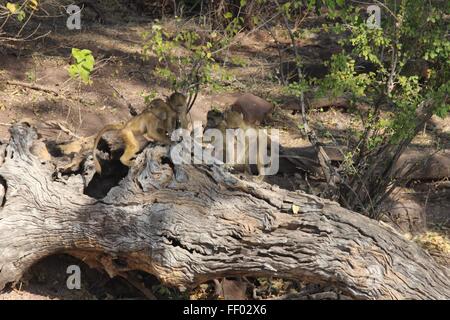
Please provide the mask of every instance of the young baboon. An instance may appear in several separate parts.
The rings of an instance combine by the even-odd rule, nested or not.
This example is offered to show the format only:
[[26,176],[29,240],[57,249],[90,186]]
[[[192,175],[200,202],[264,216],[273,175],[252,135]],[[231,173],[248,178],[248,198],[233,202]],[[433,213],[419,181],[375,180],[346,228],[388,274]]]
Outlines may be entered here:
[[167,99],[167,103],[172,107],[172,109],[176,112],[179,123],[180,128],[188,130],[189,128],[190,122],[188,121],[187,110],[187,98],[183,94],[176,92],[175,92]]
[[129,166],[131,165],[131,160],[139,150],[139,144],[135,136],[142,136],[147,140],[152,140],[164,143],[169,144],[170,140],[167,135],[167,119],[168,115],[166,109],[155,106],[150,109],[145,111],[141,114],[131,119],[124,124],[115,124],[107,125],[97,134],[93,148],[93,153],[95,168],[97,173],[101,173],[101,166],[96,155],[96,148],[103,134],[109,131],[117,130],[122,138],[125,145],[125,150],[120,160],[124,165]]
[[[210,110],[207,115],[207,121],[206,130],[214,128],[221,131],[223,138],[223,146],[215,146],[221,148],[222,148],[223,159],[219,159],[227,162],[227,154],[226,131],[228,129],[241,129],[244,136],[244,149],[238,149],[236,145],[234,147],[234,159],[237,164],[233,167],[239,171],[243,171],[249,174],[251,173],[251,166],[249,162],[250,151],[252,147],[259,148],[259,138],[258,133],[254,130],[254,139],[250,139],[249,130],[255,129],[245,121],[242,113],[230,109],[222,113],[216,110]],[[262,156],[262,150],[256,149],[256,165],[258,172],[260,176],[264,169],[264,164]],[[255,154],[251,153],[253,157]],[[255,145],[249,145],[253,143]]]
[[[164,129],[166,129],[169,136],[171,135],[172,131],[176,129],[176,124],[178,115],[177,114],[177,113],[171,105],[167,102],[159,98],[158,98],[151,101],[145,110],[145,111],[158,110],[162,110],[166,113],[167,117],[166,117]],[[160,129],[160,133],[164,134]]]
[[52,158],[45,144],[42,140],[35,140],[30,148],[30,152],[35,156],[39,158],[42,161],[50,161],[53,159]]
[[213,110],[209,110],[207,114],[207,122],[205,128],[205,130],[212,128],[217,128],[219,129],[220,124],[224,124],[224,115],[222,111],[215,109],[211,109]]
[[175,92],[166,99],[168,100],[165,101],[159,98],[152,100],[146,110],[152,110],[154,107],[163,109],[167,112],[166,127],[168,130],[168,134],[170,135],[172,131],[179,127],[183,129],[189,129],[189,122],[187,118],[187,100],[185,96],[181,93]]

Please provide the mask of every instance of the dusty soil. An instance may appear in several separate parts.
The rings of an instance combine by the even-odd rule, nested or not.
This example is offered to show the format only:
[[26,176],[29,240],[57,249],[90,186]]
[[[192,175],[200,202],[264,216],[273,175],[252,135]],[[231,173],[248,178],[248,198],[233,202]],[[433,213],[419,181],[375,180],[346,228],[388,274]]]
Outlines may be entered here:
[[[86,136],[94,134],[104,125],[131,117],[126,103],[130,103],[138,110],[145,108],[143,95],[154,92],[158,98],[170,94],[167,86],[156,82],[150,75],[155,63],[141,61],[141,33],[149,28],[151,20],[141,19],[137,22],[128,16],[122,23],[90,24],[78,32],[70,32],[62,28],[57,28],[48,36],[36,42],[19,44],[15,47],[0,45],[0,140],[5,141],[9,138],[8,127],[13,123],[24,118],[32,118],[44,138],[62,141],[71,138],[56,127],[40,126],[41,122],[50,120],[60,123],[77,135]],[[203,89],[192,111],[193,120],[206,121],[206,112],[213,107],[223,109],[230,106],[239,92],[250,92],[273,102],[278,106],[268,127],[279,128],[281,145],[291,147],[308,146],[307,140],[298,126],[301,122],[300,115],[294,115],[283,107],[288,102],[275,75],[278,51],[276,46],[269,34],[259,31],[242,38],[229,50],[241,63],[226,66],[235,78],[219,92],[208,88]],[[63,255],[47,258],[32,268],[20,283],[8,291],[0,294],[0,299],[110,299],[114,298],[135,299],[144,299],[143,293],[122,279],[110,279],[103,272],[90,269],[80,261]],[[427,202],[425,217],[412,217],[411,224],[420,224],[414,231],[437,227],[445,234],[450,226],[449,205],[450,193],[423,185],[405,191],[419,206],[419,212]],[[332,109],[310,111],[311,126],[315,128],[325,143],[337,141],[346,146],[352,128],[358,125],[357,115],[346,110]],[[73,47],[91,49],[97,61],[92,86],[80,85],[69,77],[67,70],[70,63],[70,52]],[[413,142],[419,146],[448,148],[450,140],[450,118],[442,119],[434,117],[422,135]],[[73,264],[82,265],[83,283],[82,290],[68,290],[65,285],[67,266]],[[159,298],[174,298],[189,297],[189,293],[181,293],[171,289],[159,287],[155,278],[140,275],[142,281],[147,281]],[[303,51],[313,59],[325,54],[319,40],[313,37],[302,42]],[[58,95],[6,83],[8,81],[18,81],[46,87],[56,91]],[[212,284],[206,284],[192,292],[191,298],[211,298]],[[281,281],[277,295],[282,295],[299,285]],[[282,177],[279,181],[287,181],[288,188],[297,188],[292,177]],[[442,202],[428,202],[430,192]],[[122,94],[126,101],[119,97],[116,90]],[[272,292],[265,297],[274,297]]]

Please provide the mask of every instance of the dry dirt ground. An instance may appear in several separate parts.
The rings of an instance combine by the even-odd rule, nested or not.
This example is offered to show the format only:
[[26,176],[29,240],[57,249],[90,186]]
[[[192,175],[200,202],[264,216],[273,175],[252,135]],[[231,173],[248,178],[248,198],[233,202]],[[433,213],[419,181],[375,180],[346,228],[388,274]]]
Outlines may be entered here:
[[[19,43],[13,47],[0,45],[0,140],[7,141],[9,136],[8,129],[11,123],[25,118],[32,119],[39,129],[40,122],[52,120],[71,130],[75,135],[86,136],[94,134],[104,125],[131,117],[126,103],[131,103],[138,111],[144,108],[144,94],[155,93],[159,97],[170,94],[167,86],[155,82],[151,75],[154,61],[143,63],[141,57],[141,33],[151,26],[150,19],[124,23],[119,24],[91,24],[78,31],[69,31],[63,28],[56,28],[50,35],[32,43]],[[298,127],[300,117],[283,108],[287,102],[275,73],[278,52],[275,43],[267,33],[259,31],[240,39],[229,51],[240,63],[228,65],[227,69],[234,75],[234,79],[219,91],[206,88],[201,92],[192,112],[192,119],[205,121],[207,111],[213,107],[222,109],[230,105],[239,92],[250,92],[274,102],[278,107],[269,126],[280,129],[282,145],[291,147],[307,145],[307,140]],[[110,299],[115,298],[138,299],[144,298],[143,293],[122,279],[110,279],[102,272],[90,269],[80,261],[63,255],[48,258],[33,267],[16,287],[0,295],[0,299]],[[323,110],[310,111],[310,122],[326,143],[331,132],[333,138],[344,143],[347,135],[357,122],[355,114],[338,109]],[[80,85],[69,77],[67,70],[70,63],[70,52],[73,47],[92,50],[97,62],[91,86]],[[438,139],[440,147],[449,148],[450,119],[433,118],[433,122],[415,142],[418,145],[436,146]],[[190,293],[183,293],[159,286],[155,278],[147,275],[135,275],[142,281],[146,281],[158,298],[190,298],[203,298],[211,296],[211,283],[199,288]],[[69,291],[65,286],[67,266],[73,264],[82,265],[83,283],[82,290]],[[268,280],[266,296],[281,295],[300,285],[272,279]],[[450,216],[447,205],[450,201],[450,196],[448,192],[439,195],[446,209],[437,206],[434,211],[442,211],[438,223],[441,230],[448,230]],[[42,137],[62,141],[71,138],[62,132],[59,127],[40,129]],[[7,81],[18,81],[46,87],[56,91],[58,95],[7,83]],[[309,52],[314,54],[323,49],[312,38],[299,45],[309,47]],[[423,219],[428,226],[434,225],[432,219]],[[422,194],[430,193],[430,188],[424,187]],[[424,224],[423,220],[410,222],[414,224]],[[258,283],[262,286],[263,280],[259,278]],[[118,92],[126,99],[119,98]],[[172,22],[166,20],[168,27]],[[408,192],[415,193],[411,188]]]

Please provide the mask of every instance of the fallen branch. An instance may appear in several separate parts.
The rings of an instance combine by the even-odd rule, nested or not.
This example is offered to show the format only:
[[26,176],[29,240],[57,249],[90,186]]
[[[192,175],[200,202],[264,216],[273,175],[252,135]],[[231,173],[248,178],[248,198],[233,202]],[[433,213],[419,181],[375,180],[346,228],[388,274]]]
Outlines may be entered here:
[[291,192],[263,183],[241,180],[217,165],[175,165],[170,162],[169,147],[149,146],[138,157],[126,176],[100,199],[91,198],[86,189],[103,187],[110,177],[93,176],[92,160],[88,157],[81,172],[67,176],[56,176],[53,163],[43,162],[30,153],[30,148],[38,134],[27,125],[14,125],[10,130],[11,140],[0,156],[0,185],[7,186],[5,195],[0,200],[0,288],[18,281],[27,269],[42,258],[57,253],[72,254],[92,266],[103,267],[111,277],[132,270],[141,270],[155,275],[166,285],[181,287],[194,287],[209,280],[233,276],[276,276],[336,287],[345,295],[357,299],[439,299],[450,298],[450,271],[436,263],[425,251],[386,225],[340,207],[337,203],[300,192]]
[[32,84],[20,81],[14,81],[8,80],[7,79],[6,84],[15,86],[19,86],[22,87],[39,91],[41,91],[52,94],[56,96],[59,96],[60,94],[59,90],[56,90],[48,87],[35,84]]

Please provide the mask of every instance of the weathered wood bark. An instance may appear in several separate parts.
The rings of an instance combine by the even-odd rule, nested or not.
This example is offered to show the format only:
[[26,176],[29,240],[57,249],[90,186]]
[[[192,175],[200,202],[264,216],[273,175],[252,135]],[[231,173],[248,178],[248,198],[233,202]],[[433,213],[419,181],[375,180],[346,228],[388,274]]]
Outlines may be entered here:
[[[92,173],[87,165],[86,176],[77,173],[69,177],[57,177],[52,163],[42,163],[28,151],[36,136],[35,130],[19,125],[11,128],[11,139],[8,145],[4,145],[4,161],[0,160],[0,176],[6,184],[6,190],[0,211],[0,289],[10,282],[17,281],[28,268],[40,259],[51,254],[66,252],[102,266],[112,275],[128,270],[138,269],[154,274],[166,284],[188,287],[219,277],[245,275],[286,277],[319,283],[332,283],[347,295],[362,299],[388,298],[395,299],[450,298],[450,271],[435,263],[429,255],[386,225],[344,209],[335,203],[299,192],[290,192],[265,184],[240,180],[217,166],[196,165],[174,166],[165,159],[169,149],[156,146],[146,148],[140,155],[126,177],[100,201],[83,194],[84,182]],[[293,203],[301,209],[296,215],[292,211]]]

